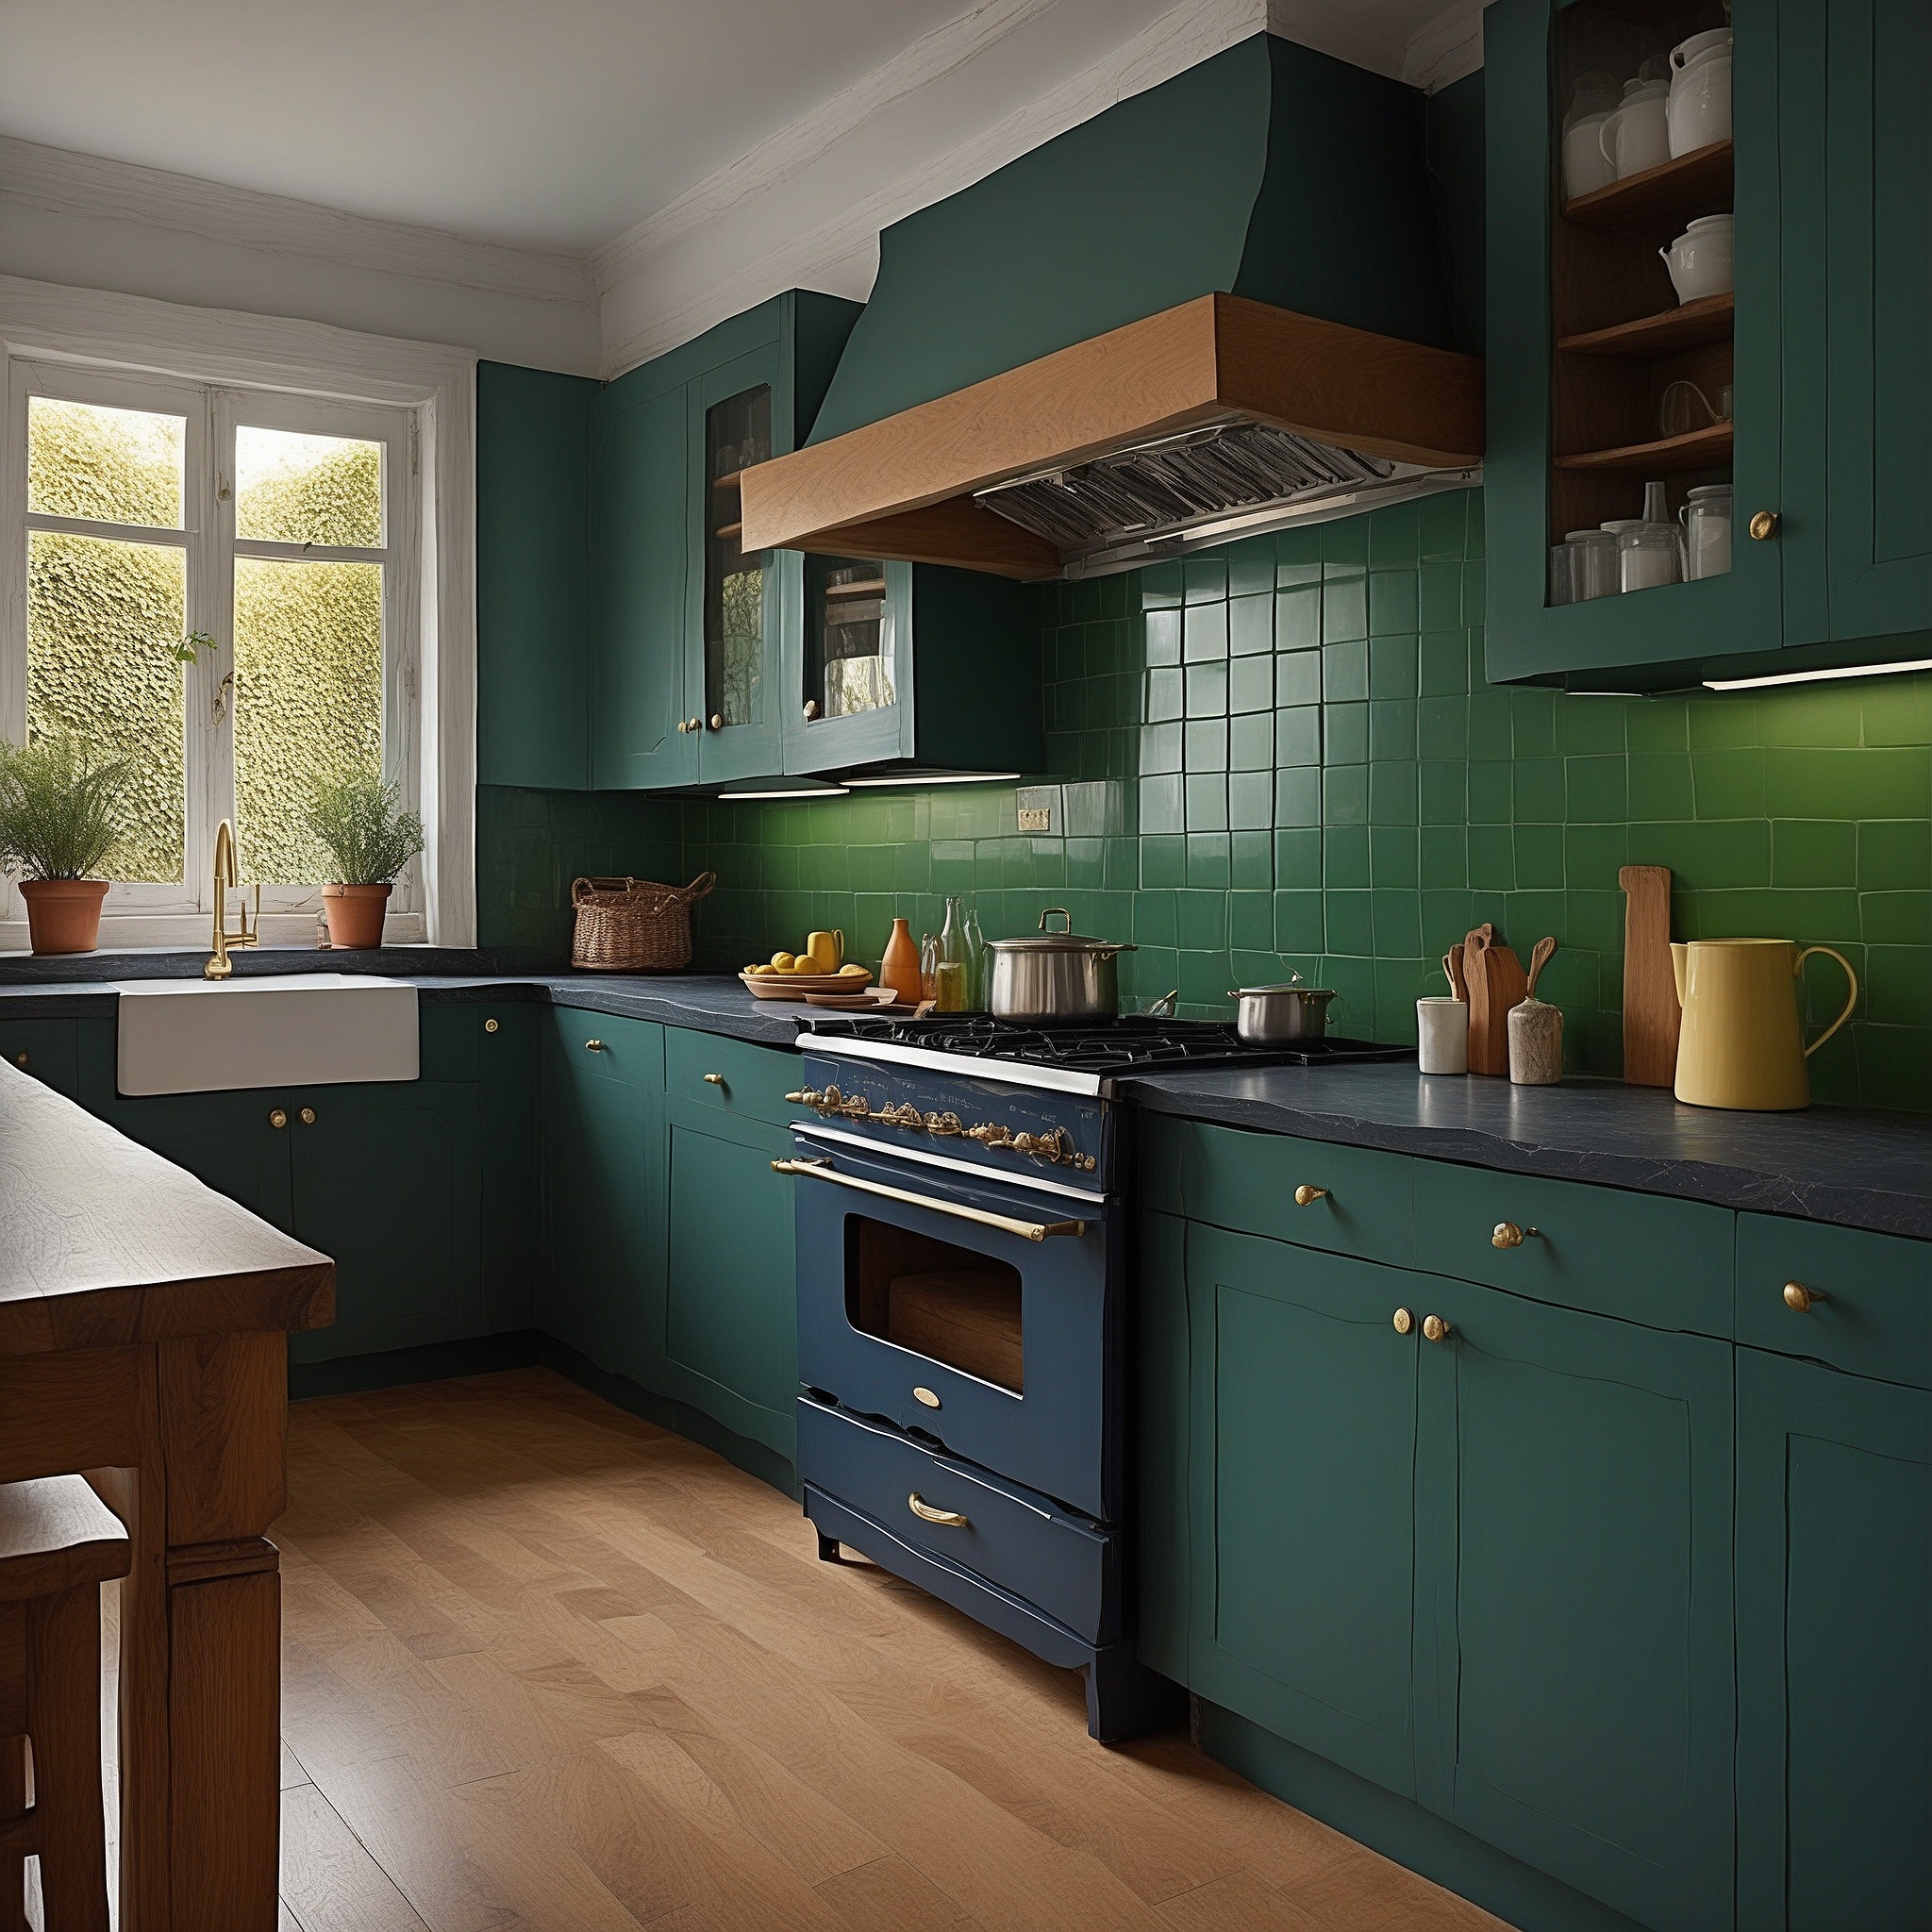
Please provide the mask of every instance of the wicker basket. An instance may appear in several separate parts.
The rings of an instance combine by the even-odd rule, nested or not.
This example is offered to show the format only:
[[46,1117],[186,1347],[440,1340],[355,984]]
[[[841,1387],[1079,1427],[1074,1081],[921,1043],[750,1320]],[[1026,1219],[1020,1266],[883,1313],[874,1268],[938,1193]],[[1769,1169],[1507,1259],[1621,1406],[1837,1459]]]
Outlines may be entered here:
[[572,965],[579,969],[620,972],[670,972],[689,967],[692,955],[690,907],[711,892],[717,874],[707,871],[682,889],[632,878],[576,878],[571,891],[575,921]]

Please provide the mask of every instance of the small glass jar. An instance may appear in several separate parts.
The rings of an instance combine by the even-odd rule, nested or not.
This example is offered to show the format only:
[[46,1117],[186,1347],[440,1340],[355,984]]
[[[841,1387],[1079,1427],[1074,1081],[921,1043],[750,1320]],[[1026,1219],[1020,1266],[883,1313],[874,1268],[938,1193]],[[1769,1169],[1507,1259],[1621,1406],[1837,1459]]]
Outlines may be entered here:
[[1681,580],[1681,554],[1675,525],[1641,523],[1622,532],[1618,540],[1619,589],[1624,592],[1674,584]]
[[1684,575],[1687,582],[1728,574],[1732,566],[1733,491],[1731,485],[1717,484],[1693,487],[1678,514],[1683,532],[1682,543]]
[[1569,532],[1564,547],[1573,550],[1573,601],[1581,602],[1618,592],[1617,537],[1606,529],[1585,529]]

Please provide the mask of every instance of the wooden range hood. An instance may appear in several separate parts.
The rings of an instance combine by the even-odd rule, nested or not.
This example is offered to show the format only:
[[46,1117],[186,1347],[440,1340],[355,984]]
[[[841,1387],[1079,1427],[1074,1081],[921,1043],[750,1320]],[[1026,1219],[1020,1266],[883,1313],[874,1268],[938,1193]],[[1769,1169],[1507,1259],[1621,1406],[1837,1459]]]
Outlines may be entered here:
[[1061,576],[1066,559],[1053,541],[977,504],[974,492],[1037,472],[1066,468],[1200,425],[1230,422],[1264,425],[1324,446],[1431,470],[1466,470],[1480,461],[1483,445],[1482,359],[1352,327],[1229,293],[1209,293],[744,472],[741,494],[744,547],[873,557],[958,566],[1026,580]]

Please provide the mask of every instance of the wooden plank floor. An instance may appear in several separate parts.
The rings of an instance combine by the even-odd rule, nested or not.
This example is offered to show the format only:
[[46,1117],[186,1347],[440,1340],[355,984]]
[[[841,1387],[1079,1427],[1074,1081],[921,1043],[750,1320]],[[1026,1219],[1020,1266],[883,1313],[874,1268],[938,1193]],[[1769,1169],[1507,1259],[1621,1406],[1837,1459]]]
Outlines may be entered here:
[[1147,1932],[1474,1932],[1501,1923],[1259,1792],[1174,1737],[1108,1751],[1086,1737],[1081,1685],[870,1564],[823,1565],[795,1506],[705,1450],[614,1409],[561,1379],[536,1371],[296,1404],[291,1416],[291,1507],[276,1528],[285,1585],[283,1932],[713,1932],[1120,1927]]

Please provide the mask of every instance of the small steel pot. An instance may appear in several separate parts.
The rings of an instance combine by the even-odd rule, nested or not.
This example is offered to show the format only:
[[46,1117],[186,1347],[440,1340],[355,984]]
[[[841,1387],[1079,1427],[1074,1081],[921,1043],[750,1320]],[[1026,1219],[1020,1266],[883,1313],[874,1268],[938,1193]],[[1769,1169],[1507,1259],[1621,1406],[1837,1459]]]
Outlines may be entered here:
[[1324,1038],[1326,1025],[1326,1007],[1337,996],[1333,991],[1308,988],[1295,983],[1234,990],[1227,996],[1238,1000],[1237,1031],[1242,1041],[1253,1044],[1269,1045]]
[[[989,1006],[994,1018],[1035,1022],[1111,1019],[1118,1017],[1118,954],[1136,949],[1131,945],[1072,935],[1070,914],[1063,908],[1050,908],[1041,915],[1039,935],[989,941],[992,960]],[[1050,931],[1046,923],[1056,916],[1068,923],[1061,930]]]

